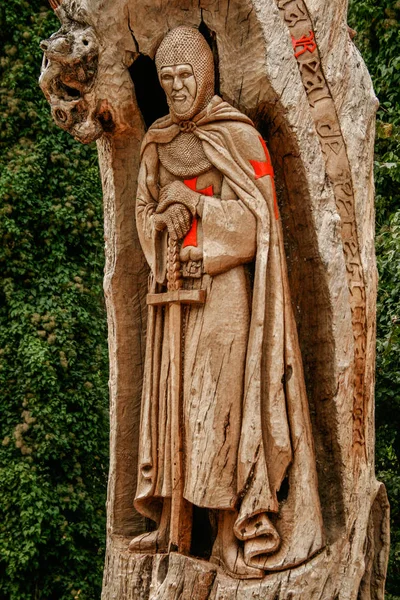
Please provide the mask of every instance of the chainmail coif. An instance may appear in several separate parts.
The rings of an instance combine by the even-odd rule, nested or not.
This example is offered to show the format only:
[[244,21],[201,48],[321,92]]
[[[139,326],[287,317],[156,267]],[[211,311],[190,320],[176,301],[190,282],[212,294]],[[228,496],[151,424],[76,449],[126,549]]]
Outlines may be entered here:
[[208,105],[214,94],[214,64],[212,52],[207,42],[201,33],[195,28],[185,26],[181,26],[171,30],[165,37],[158,48],[155,59],[157,70],[159,76],[162,67],[186,64],[190,64],[193,70],[197,85],[196,97],[192,106],[187,112],[179,115],[174,112],[173,108],[168,99],[171,114],[179,121],[185,120],[189,120]]

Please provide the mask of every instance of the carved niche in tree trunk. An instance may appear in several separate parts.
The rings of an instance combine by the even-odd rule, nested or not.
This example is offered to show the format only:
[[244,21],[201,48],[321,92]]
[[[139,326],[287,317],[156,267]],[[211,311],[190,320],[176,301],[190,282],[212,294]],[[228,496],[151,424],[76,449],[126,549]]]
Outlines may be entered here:
[[104,195],[106,262],[104,286],[109,327],[111,435],[107,544],[102,600],[244,599],[383,599],[389,539],[387,498],[383,485],[375,480],[373,405],[376,273],[373,242],[374,221],[372,164],[376,102],[366,68],[352,42],[346,22],[346,0],[199,0],[117,0],[52,0],[62,28],[41,45],[45,53],[40,82],[58,125],[85,143],[97,140]]

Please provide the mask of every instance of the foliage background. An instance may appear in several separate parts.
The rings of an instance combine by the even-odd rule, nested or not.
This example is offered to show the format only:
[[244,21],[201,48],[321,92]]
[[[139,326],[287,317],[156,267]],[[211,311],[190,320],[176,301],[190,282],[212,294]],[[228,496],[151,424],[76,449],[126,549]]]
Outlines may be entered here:
[[[106,475],[108,459],[107,384],[108,377],[105,312],[102,297],[103,246],[101,195],[95,146],[83,147],[53,125],[47,104],[37,86],[41,57],[39,41],[58,29],[58,21],[42,0],[8,0],[0,4],[0,443],[0,598],[6,600],[99,600],[104,552]],[[380,102],[376,150],[377,218],[377,249],[380,278],[378,326],[377,411],[377,476],[386,483],[392,505],[392,547],[386,597],[400,600],[400,336],[400,210],[398,202],[400,177],[400,0],[351,0],[349,23],[358,33],[355,40],[368,64]]]
[[83,147],[52,124],[48,106],[37,84],[41,61],[40,41],[59,28],[59,24],[49,7],[38,0],[8,0],[0,5],[0,358],[0,596],[4,600],[72,599],[99,599],[104,556],[105,496],[108,454],[107,391],[107,333],[102,295],[103,239],[101,194],[95,147]]
[[351,0],[350,7],[349,23],[358,33],[355,40],[370,71],[380,104],[377,116],[377,134],[375,158],[376,202],[376,247],[380,280],[378,299],[376,409],[377,440],[376,461],[377,475],[386,485],[391,506],[391,552],[387,586],[388,598],[400,599],[400,201],[400,1],[386,0]]

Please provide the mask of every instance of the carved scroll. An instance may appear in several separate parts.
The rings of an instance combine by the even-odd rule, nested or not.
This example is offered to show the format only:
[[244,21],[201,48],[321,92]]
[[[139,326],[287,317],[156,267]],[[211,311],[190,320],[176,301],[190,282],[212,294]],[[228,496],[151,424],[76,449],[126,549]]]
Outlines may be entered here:
[[354,192],[348,157],[334,102],[321,66],[321,62],[312,22],[305,4],[303,0],[277,0],[278,6],[291,34],[294,54],[297,61],[326,163],[326,171],[333,186],[337,209],[341,220],[341,232],[350,298],[354,344],[353,440],[353,445],[358,455],[365,454],[366,391],[365,386],[367,325],[366,320],[366,302],[365,281],[356,224]]

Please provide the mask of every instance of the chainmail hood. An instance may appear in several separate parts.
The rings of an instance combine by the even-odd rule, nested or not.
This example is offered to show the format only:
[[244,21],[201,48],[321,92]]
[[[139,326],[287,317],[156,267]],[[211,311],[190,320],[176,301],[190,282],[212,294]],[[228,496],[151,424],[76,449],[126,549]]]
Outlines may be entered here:
[[157,70],[159,76],[162,67],[185,64],[191,64],[197,84],[197,90],[196,97],[192,106],[186,113],[180,114],[175,113],[172,105],[167,98],[170,109],[171,116],[175,117],[178,121],[189,120],[206,107],[214,95],[214,64],[212,52],[204,37],[197,29],[191,27],[181,26],[171,30],[165,37],[158,48],[155,59]]

